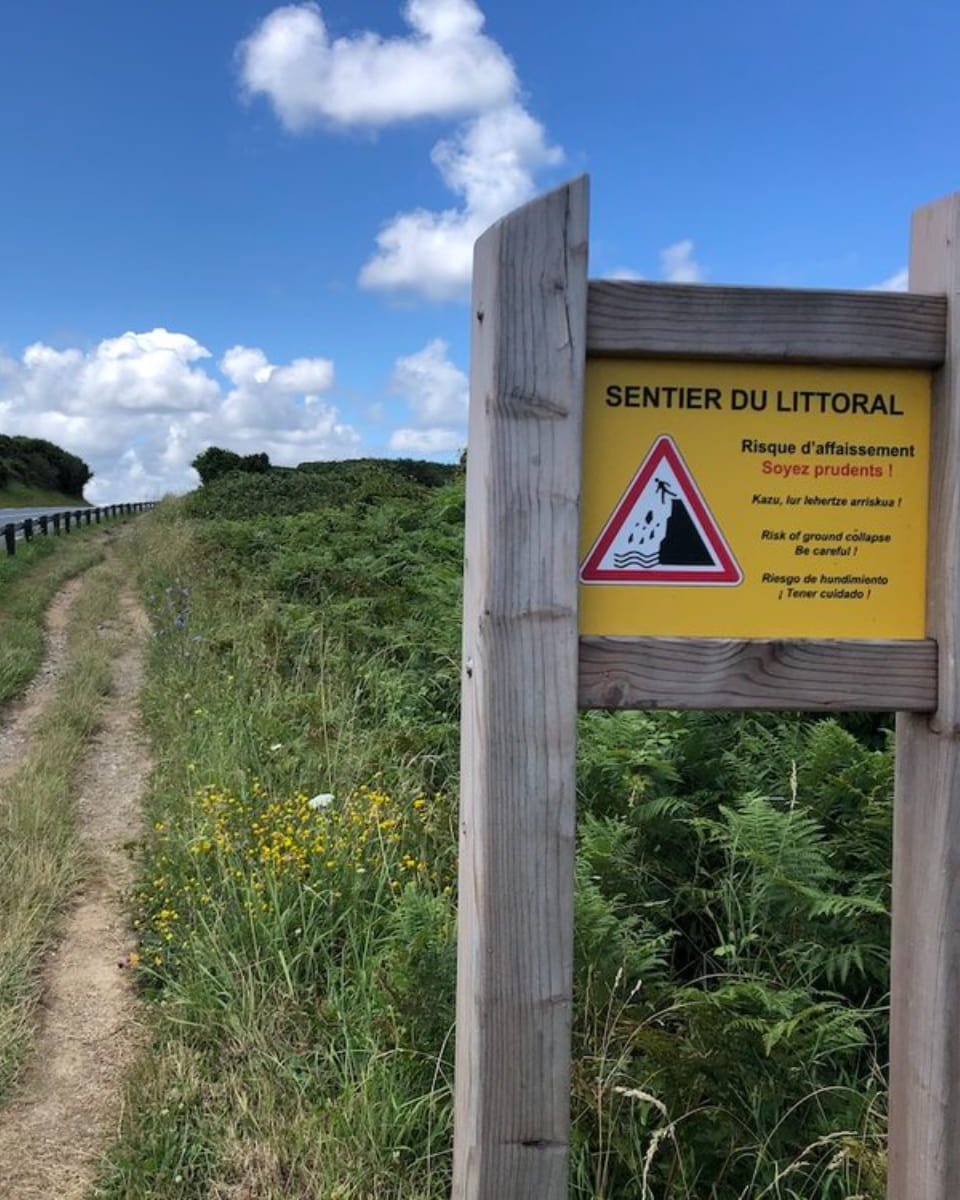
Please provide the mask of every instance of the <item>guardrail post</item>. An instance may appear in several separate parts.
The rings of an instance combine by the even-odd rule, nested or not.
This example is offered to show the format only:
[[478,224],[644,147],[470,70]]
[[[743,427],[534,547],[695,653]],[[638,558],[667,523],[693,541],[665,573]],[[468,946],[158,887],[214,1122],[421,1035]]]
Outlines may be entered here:
[[23,525],[23,533],[25,541],[32,541],[34,531],[33,528],[33,518],[25,518]]
[[59,536],[61,531],[61,517],[60,513],[55,513],[52,518],[55,536]]
[[65,533],[69,534],[71,526],[71,514],[69,511],[65,511],[62,515],[63,515],[64,525],[64,529]]
[[40,531],[45,537],[48,533],[48,526],[49,522],[48,515],[42,514],[37,518]]
[[16,526],[12,523],[7,523],[4,527],[4,535],[7,553],[10,557],[16,554]]
[[101,510],[99,507],[94,510],[94,516],[96,525],[101,523]]

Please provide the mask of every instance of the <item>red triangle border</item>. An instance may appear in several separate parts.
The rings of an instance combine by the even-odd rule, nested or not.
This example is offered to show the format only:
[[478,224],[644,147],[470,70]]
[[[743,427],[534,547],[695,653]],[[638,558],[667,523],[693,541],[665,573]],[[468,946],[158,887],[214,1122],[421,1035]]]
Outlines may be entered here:
[[[673,439],[668,435],[661,435],[656,440],[599,535],[581,567],[580,578],[581,583],[704,585],[736,586],[742,582],[743,574],[696,485]],[[696,515],[718,566],[710,568],[681,571],[667,567],[615,570],[599,568],[609,547],[621,529],[657,467],[665,459],[673,470],[685,501]]]

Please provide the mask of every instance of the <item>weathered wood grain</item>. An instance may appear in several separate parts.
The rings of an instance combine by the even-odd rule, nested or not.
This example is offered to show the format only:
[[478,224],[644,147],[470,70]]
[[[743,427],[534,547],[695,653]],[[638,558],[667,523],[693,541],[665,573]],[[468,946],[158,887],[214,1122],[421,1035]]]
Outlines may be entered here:
[[933,641],[742,640],[732,639],[581,637],[580,642],[580,708],[749,709],[807,710],[812,711],[885,710],[931,711],[937,704],[937,647]]
[[706,359],[897,365],[924,367],[938,366],[944,359],[946,311],[944,296],[872,291],[848,292],[602,281],[590,281],[588,296],[587,353],[598,356],[682,357]]
[[893,870],[890,1105],[888,1195],[891,1200],[955,1200],[960,1194],[960,677],[957,672],[960,643],[960,279],[960,192],[916,212],[913,223],[910,265],[910,287],[945,294],[949,303],[945,364],[934,376],[928,586],[928,633],[937,640],[939,651],[939,705],[932,719],[904,714],[897,721]]
[[508,216],[480,239],[475,249],[464,603],[454,1198],[461,1200],[565,1200],[567,1196],[572,989],[576,702],[578,512],[586,321],[587,185],[583,178]]

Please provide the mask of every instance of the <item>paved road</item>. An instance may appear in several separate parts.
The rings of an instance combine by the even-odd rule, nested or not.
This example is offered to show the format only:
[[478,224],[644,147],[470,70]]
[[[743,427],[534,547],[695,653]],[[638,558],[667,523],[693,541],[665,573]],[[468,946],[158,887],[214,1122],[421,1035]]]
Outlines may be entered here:
[[67,511],[77,511],[81,506],[72,509],[67,505],[54,506],[11,509],[13,508],[0,508],[0,526],[10,522],[18,523],[29,517],[35,517],[45,513],[50,514]]

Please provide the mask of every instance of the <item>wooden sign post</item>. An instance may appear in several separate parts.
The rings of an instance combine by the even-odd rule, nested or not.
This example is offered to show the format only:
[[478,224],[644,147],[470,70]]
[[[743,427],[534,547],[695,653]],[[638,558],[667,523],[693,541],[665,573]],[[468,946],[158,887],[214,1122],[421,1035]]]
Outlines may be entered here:
[[934,376],[928,587],[928,632],[938,646],[939,684],[934,716],[898,713],[896,743],[896,794],[894,820],[889,1167],[889,1200],[952,1200],[960,1195],[960,666],[957,649],[960,642],[960,262],[960,192],[914,213],[909,273],[911,289],[947,297],[944,361]]
[[569,1084],[572,1001],[575,778],[578,648],[577,610],[578,514],[586,319],[587,187],[583,179],[510,215],[480,238],[475,251],[464,614],[454,1195],[460,1200],[551,1200],[566,1195],[569,1130]]
[[[920,211],[915,222],[910,284],[926,293],[820,292],[587,281],[587,182],[582,178],[507,216],[478,240],[475,255],[464,616],[454,1200],[566,1200],[568,1184],[570,1041],[572,1004],[575,747],[576,708],[886,710],[898,712],[889,1200],[956,1200],[960,1186],[960,692],[957,668],[960,459],[960,195]],[[929,490],[929,566],[925,588]]]

